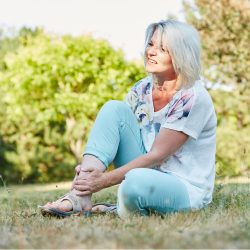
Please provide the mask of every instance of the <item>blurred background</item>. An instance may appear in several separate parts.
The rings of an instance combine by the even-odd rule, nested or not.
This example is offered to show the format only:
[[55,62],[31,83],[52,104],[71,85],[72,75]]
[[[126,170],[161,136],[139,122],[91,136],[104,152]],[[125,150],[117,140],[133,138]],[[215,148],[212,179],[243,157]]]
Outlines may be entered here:
[[208,90],[214,102],[218,122],[217,135],[216,176],[249,176],[250,170],[250,9],[250,0],[197,0],[191,1],[147,0],[44,0],[0,0],[0,174],[8,184],[29,183],[44,183],[71,180],[74,176],[74,168],[81,160],[88,136],[99,110],[106,101],[114,99],[122,101],[129,90],[138,80],[147,76],[144,68],[142,52],[145,30],[150,23],[169,18],[186,22],[196,27],[200,35],[202,46],[203,74],[201,82]]

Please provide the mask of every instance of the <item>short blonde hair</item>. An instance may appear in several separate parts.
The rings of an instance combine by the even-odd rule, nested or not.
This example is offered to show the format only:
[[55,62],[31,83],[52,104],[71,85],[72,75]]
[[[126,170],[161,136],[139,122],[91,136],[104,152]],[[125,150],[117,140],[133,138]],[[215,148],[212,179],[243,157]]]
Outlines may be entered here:
[[[156,30],[158,31],[158,49],[163,50],[161,45],[166,46],[169,53],[172,59],[172,62],[175,72],[178,76],[177,89],[186,88],[192,87],[197,79],[199,78],[201,71],[201,49],[199,37],[197,30],[193,27],[185,23],[170,19],[168,20],[150,24],[146,31],[145,43],[144,54],[144,62],[146,66],[146,57],[145,53],[147,47],[150,42],[153,35]],[[152,76],[155,84],[157,85],[157,78],[153,73]]]

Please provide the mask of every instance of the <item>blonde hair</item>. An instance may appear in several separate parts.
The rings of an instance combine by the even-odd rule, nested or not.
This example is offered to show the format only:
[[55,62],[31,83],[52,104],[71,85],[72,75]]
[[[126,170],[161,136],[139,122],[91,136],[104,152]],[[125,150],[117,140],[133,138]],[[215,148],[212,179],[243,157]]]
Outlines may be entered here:
[[[146,31],[145,43],[144,52],[144,62],[146,66],[146,57],[145,53],[147,47],[150,42],[153,35],[156,30],[158,31],[158,47],[162,52],[162,45],[166,47],[172,59],[172,62],[176,75],[178,75],[178,80],[176,84],[177,89],[186,88],[192,87],[197,79],[199,78],[201,71],[201,49],[199,37],[198,33],[196,29],[190,25],[172,19],[168,19],[168,20],[150,24]],[[153,81],[157,85],[158,81],[156,75],[152,74]]]

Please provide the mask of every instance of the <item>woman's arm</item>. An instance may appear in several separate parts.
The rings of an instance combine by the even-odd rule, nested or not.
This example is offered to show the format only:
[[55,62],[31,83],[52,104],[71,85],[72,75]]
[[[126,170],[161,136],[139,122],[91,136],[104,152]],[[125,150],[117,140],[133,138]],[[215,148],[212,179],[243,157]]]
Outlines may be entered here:
[[125,178],[125,174],[131,170],[137,168],[153,168],[160,165],[172,155],[185,144],[189,137],[189,136],[182,132],[177,131],[165,128],[162,128],[159,132],[150,151],[150,152],[140,156],[123,166],[119,168],[104,174],[105,178],[104,188],[109,187],[120,183]]
[[105,188],[121,183],[125,178],[125,174],[131,170],[137,168],[153,168],[161,164],[172,155],[185,144],[189,137],[189,136],[181,132],[165,128],[162,128],[158,134],[156,138],[152,147],[151,151],[145,154],[140,156],[123,166],[107,173],[103,173],[99,171],[93,167],[87,167],[81,171],[88,172],[90,174],[80,176],[76,178],[75,187],[79,192],[77,195],[80,196],[88,195],[99,191],[104,188]]

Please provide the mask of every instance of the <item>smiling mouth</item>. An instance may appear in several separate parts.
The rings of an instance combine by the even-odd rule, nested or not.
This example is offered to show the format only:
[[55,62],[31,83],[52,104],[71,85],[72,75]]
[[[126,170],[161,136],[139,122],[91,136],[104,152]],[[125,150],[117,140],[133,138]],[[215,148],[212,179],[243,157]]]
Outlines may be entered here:
[[148,61],[154,64],[157,64],[157,62],[151,59],[148,59]]

